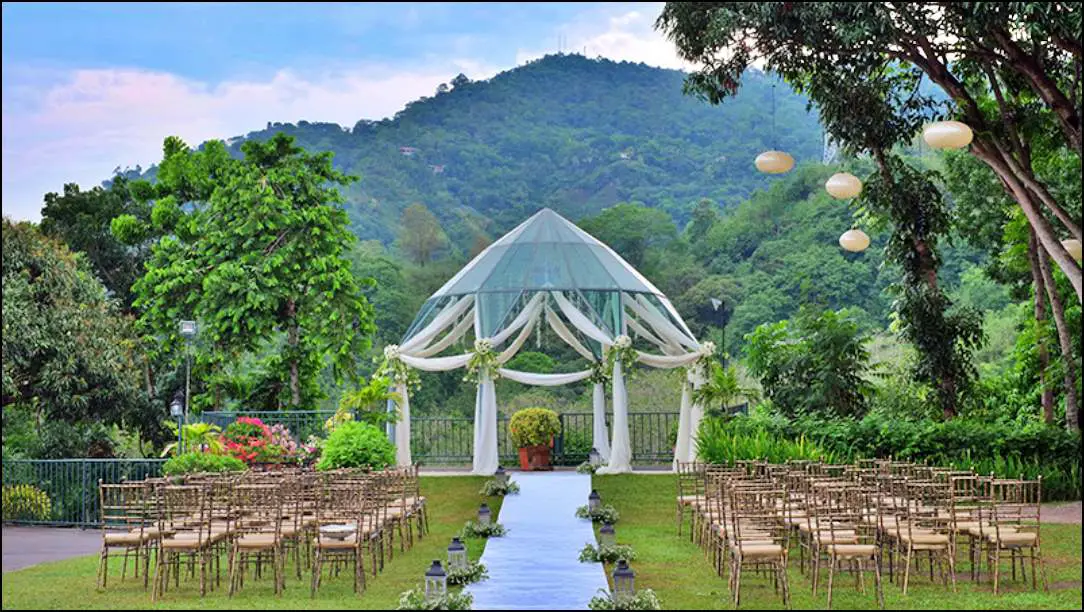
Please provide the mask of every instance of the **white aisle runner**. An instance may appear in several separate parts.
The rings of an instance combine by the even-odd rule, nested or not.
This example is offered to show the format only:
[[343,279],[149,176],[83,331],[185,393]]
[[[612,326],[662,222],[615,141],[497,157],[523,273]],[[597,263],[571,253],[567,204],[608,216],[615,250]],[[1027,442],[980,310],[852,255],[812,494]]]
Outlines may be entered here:
[[579,552],[586,543],[596,543],[590,521],[574,517],[576,508],[586,504],[591,488],[591,476],[572,472],[516,473],[510,478],[521,486],[521,494],[505,497],[498,521],[510,530],[506,536],[490,539],[481,558],[488,570],[489,580],[467,587],[474,596],[473,610],[586,610],[588,602],[600,588],[608,588],[602,564],[578,562]]

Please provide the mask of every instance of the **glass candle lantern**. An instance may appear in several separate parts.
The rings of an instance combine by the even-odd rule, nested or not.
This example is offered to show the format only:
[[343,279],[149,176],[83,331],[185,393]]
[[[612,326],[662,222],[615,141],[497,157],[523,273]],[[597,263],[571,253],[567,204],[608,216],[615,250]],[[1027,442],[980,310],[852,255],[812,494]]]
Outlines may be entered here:
[[443,597],[447,592],[447,575],[439,560],[433,560],[432,564],[425,574],[425,595],[427,600],[434,600]]
[[448,568],[450,571],[465,570],[468,564],[468,559],[467,550],[465,546],[461,541],[459,537],[453,537],[447,549],[447,558]]
[[498,467],[494,475],[495,480],[497,484],[502,486],[507,485],[509,476],[507,471],[501,466]]
[[492,518],[490,509],[486,503],[482,503],[478,511],[478,522],[480,525],[487,526],[491,524]]
[[592,447],[590,451],[588,459],[590,465],[594,466],[598,466],[601,462],[601,458],[597,448]]
[[601,506],[601,497],[597,490],[592,489],[591,493],[589,494],[588,501],[588,507],[589,511],[593,511],[598,510]]
[[619,559],[612,575],[613,581],[613,594],[616,598],[620,596],[629,597],[635,595],[635,574],[625,559]]
[[604,523],[599,531],[599,540],[600,546],[607,547],[613,547],[616,543],[615,529],[611,523]]

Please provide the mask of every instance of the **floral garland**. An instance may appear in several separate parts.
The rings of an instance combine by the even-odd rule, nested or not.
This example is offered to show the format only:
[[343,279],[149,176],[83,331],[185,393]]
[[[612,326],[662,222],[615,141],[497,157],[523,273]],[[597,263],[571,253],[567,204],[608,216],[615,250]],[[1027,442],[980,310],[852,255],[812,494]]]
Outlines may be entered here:
[[635,350],[632,346],[632,339],[628,336],[623,334],[616,337],[612,346],[607,348],[605,354],[606,368],[611,378],[616,361],[620,359],[624,376],[627,380],[632,377],[633,367],[637,362],[637,354]]
[[498,354],[495,350],[492,340],[488,338],[479,338],[474,341],[474,351],[466,366],[467,372],[463,379],[467,382],[478,383],[483,378],[487,376],[492,380],[498,378]]
[[712,364],[715,362],[715,355],[716,345],[711,341],[705,341],[700,347],[698,351],[700,355],[693,363],[686,367],[686,372],[688,376],[697,377],[702,379],[706,378],[711,369]]
[[605,358],[599,361],[592,362],[591,367],[592,372],[588,379],[589,382],[593,384],[606,384],[610,379],[610,374],[608,361]]
[[419,374],[401,359],[401,351],[398,344],[389,344],[383,349],[384,359],[376,370],[376,376],[389,378],[396,386],[404,387],[410,392],[417,390],[421,386]]

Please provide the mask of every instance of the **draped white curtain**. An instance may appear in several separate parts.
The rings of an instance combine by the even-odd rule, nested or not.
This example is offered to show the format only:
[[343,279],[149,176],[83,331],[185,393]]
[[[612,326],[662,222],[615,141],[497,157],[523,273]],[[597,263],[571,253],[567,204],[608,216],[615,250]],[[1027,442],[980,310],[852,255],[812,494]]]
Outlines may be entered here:
[[559,386],[574,383],[588,378],[592,375],[592,370],[585,370],[571,373],[551,374],[541,374],[518,371],[502,368],[498,370],[500,377],[523,384],[538,386]]
[[397,385],[395,391],[400,394],[401,398],[398,403],[399,415],[399,419],[396,423],[394,441],[396,448],[396,457],[397,465],[402,466],[408,466],[412,465],[412,461],[410,444],[411,436],[411,424],[409,398],[406,385]]
[[631,462],[632,456],[628,424],[627,395],[625,387],[621,361],[617,359],[614,363],[612,378],[613,408],[613,436],[609,459],[606,466],[596,471],[600,474],[613,474],[632,472]]
[[602,461],[608,463],[611,456],[605,417],[606,417],[606,409],[605,386],[603,383],[594,383],[593,388],[593,447],[597,450]]

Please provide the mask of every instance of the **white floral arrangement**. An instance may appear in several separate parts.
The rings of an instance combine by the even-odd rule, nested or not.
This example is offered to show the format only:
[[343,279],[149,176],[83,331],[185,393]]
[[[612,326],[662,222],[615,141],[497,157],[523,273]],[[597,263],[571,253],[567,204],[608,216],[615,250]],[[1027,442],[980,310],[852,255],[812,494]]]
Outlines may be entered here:
[[615,337],[614,342],[606,351],[605,359],[609,376],[612,376],[615,363],[619,358],[621,361],[623,373],[626,379],[631,378],[633,370],[633,366],[637,363],[638,358],[635,350],[632,346],[632,339],[627,335],[622,334]]
[[627,335],[622,334],[617,336],[614,341],[614,347],[622,350],[630,348],[632,346],[632,342],[631,338]]
[[388,344],[383,350],[384,361],[377,368],[376,375],[391,379],[396,385],[403,386],[412,391],[420,387],[420,378],[415,370],[409,366],[401,359],[402,353],[398,344]]
[[691,364],[687,368],[689,375],[700,378],[706,377],[711,368],[712,363],[714,363],[716,347],[715,343],[711,341],[706,341],[698,348],[699,357]]
[[498,358],[493,341],[489,338],[477,338],[474,342],[474,350],[466,368],[467,372],[463,380],[469,382],[477,383],[485,376],[495,380],[498,376],[497,371],[499,367]]

